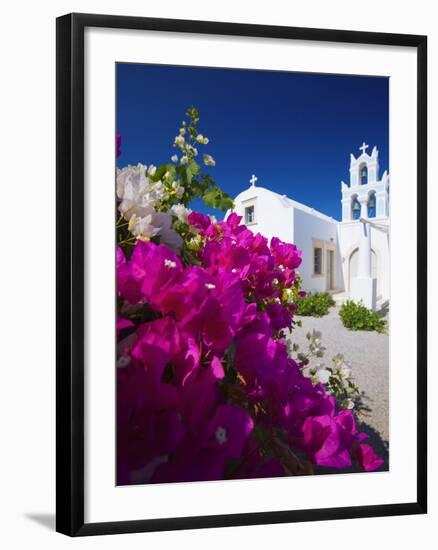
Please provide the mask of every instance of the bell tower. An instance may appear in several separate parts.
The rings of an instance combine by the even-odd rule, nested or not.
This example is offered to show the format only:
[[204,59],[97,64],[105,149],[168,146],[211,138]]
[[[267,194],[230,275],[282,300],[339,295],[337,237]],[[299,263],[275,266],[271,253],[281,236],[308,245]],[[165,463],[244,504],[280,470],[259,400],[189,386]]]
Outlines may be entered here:
[[350,156],[350,181],[349,185],[342,181],[341,183],[342,195],[342,222],[348,222],[361,219],[381,218],[388,218],[389,214],[389,177],[387,171],[384,172],[381,179],[379,179],[379,152],[376,146],[373,147],[371,154],[367,153],[368,146],[364,141],[360,148],[361,154],[356,158],[352,153]]

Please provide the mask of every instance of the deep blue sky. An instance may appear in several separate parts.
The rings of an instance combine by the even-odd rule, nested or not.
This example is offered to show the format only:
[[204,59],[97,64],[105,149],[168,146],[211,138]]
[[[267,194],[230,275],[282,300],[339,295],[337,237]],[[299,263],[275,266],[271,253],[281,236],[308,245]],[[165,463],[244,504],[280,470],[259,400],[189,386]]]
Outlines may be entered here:
[[[207,169],[219,186],[233,197],[249,186],[249,177],[254,173],[259,178],[257,184],[288,196],[338,219],[341,214],[340,180],[348,181],[350,151],[357,156],[362,141],[379,148],[381,173],[388,168],[388,79],[371,77],[183,67],[131,64],[117,64],[117,131],[122,134],[122,154],[118,162],[119,167],[140,162],[157,165],[168,162],[176,150],[171,147],[187,108],[194,105],[200,112],[199,131],[210,138],[210,144],[199,147],[200,152],[210,153],[217,161],[216,167]],[[195,205],[205,213],[208,209]]]

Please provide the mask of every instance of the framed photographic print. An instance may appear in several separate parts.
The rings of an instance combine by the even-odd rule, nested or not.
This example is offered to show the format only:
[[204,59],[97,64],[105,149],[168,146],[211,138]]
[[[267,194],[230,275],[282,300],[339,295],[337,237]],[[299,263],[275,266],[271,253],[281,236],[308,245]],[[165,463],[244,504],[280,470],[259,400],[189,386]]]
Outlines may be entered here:
[[70,14],[57,19],[57,531],[74,536],[426,513],[427,490],[426,475],[426,37],[421,36],[83,14]]

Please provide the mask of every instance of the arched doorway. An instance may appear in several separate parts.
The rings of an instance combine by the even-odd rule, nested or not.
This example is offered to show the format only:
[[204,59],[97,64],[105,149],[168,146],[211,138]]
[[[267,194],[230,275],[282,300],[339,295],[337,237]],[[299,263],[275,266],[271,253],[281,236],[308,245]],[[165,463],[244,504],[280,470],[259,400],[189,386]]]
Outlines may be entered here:
[[[351,287],[351,279],[357,276],[359,249],[355,248],[351,254],[349,260],[349,279],[348,277],[349,290]],[[372,278],[376,278],[376,288],[377,298],[380,298],[381,296],[380,280],[378,268],[378,259],[376,254],[374,250],[372,250],[371,261]]]

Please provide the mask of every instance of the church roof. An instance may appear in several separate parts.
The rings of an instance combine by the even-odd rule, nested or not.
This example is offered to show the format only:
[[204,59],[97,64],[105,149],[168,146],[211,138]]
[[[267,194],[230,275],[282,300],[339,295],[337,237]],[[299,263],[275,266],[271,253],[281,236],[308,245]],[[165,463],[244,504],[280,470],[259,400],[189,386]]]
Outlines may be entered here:
[[245,192],[256,189],[257,190],[261,190],[264,192],[270,193],[276,197],[284,207],[292,207],[324,220],[333,222],[338,223],[338,220],[334,219],[334,218],[322,213],[311,207],[305,205],[288,197],[285,195],[281,195],[271,190],[264,187],[255,186],[251,186],[244,191]]

